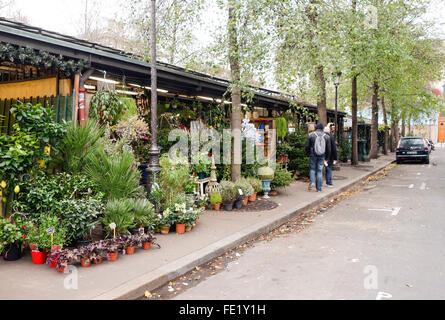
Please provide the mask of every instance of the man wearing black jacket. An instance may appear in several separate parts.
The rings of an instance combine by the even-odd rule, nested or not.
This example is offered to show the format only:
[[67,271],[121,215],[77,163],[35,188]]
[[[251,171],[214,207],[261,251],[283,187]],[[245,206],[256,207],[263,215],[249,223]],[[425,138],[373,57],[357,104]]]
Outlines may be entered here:
[[[316,127],[314,132],[310,133],[307,139],[305,149],[306,153],[309,157],[310,177],[310,183],[308,189],[312,190],[315,181],[317,192],[321,192],[323,183],[323,168],[325,163],[325,159],[330,159],[331,149],[331,143],[329,135],[323,132],[324,125],[319,122]],[[316,144],[317,138],[322,138],[321,142],[324,148],[324,152],[321,154],[317,154],[315,146]]]
[[330,136],[331,151],[330,156],[330,157],[326,159],[327,163],[326,170],[326,182],[327,186],[331,188],[333,187],[332,178],[332,169],[338,160],[338,154],[336,141],[335,137],[331,131],[331,129],[328,125],[324,130],[324,132]]

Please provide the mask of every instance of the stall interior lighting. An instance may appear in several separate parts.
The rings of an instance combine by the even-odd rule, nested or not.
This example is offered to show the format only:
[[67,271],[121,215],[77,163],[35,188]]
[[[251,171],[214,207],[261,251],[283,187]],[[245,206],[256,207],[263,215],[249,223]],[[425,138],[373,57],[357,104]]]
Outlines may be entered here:
[[88,79],[95,80],[101,82],[113,84],[118,84],[119,82],[113,80],[107,79],[97,77],[93,77],[93,76]]
[[84,85],[85,90],[86,89],[94,90],[97,88],[94,86],[88,85]]
[[116,92],[123,94],[130,95],[138,95],[138,94],[137,92],[129,91],[120,90],[116,90]]

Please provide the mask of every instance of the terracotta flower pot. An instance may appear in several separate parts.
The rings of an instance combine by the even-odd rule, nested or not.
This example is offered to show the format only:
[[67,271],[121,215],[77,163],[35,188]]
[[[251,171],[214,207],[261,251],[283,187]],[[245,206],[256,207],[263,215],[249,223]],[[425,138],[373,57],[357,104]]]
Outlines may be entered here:
[[215,204],[214,203],[214,208],[216,211],[220,211],[221,204],[219,203]]
[[108,256],[108,261],[115,261],[117,260],[118,252],[112,252],[114,253],[109,253]]
[[67,267],[65,266],[57,268],[57,271],[63,273],[64,273]]
[[162,234],[166,235],[168,234],[170,230],[170,226],[164,226],[160,228],[161,235]]
[[135,247],[133,246],[129,246],[131,247],[126,247],[126,254],[129,255],[133,255],[135,251]]
[[99,258],[93,258],[92,261],[93,264],[101,264],[102,262],[102,258],[101,257]]
[[255,202],[256,201],[257,193],[256,191],[255,193],[250,196],[249,197],[249,201],[251,202]]
[[246,197],[243,201],[243,204],[245,207],[248,203],[248,197]]
[[176,233],[179,234],[184,234],[185,232],[185,224],[176,224]]
[[89,267],[91,264],[91,259],[87,259],[81,258],[81,266],[84,267]]
[[145,250],[149,250],[151,247],[151,242],[142,242],[142,248]]
[[43,264],[46,262],[47,258],[47,252],[45,251],[39,252],[41,251],[34,250],[32,252],[31,250],[32,259],[34,264]]

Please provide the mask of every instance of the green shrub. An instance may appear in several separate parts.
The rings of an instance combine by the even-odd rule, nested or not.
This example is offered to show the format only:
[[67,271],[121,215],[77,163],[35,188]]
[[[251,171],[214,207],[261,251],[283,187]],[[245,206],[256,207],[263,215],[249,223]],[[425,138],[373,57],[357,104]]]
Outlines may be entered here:
[[287,136],[287,140],[290,148],[289,149],[288,156],[289,160],[288,169],[289,170],[295,173],[297,171],[302,175],[309,176],[309,157],[306,155],[305,146],[307,138],[307,134],[305,130],[300,129],[293,133]]
[[238,192],[233,182],[225,180],[224,180],[220,182],[220,183],[222,190],[221,194],[223,203],[232,203],[236,200],[238,196]]
[[150,229],[152,229],[154,225],[155,215],[155,211],[153,205],[146,199],[128,199],[131,203],[132,207],[132,212],[134,219],[132,227],[136,228],[140,226],[147,227]]
[[262,184],[261,180],[258,179],[253,177],[248,177],[247,180],[251,185],[253,188],[256,193],[257,191],[257,193],[262,191]]
[[29,231],[27,237],[29,244],[33,244],[37,246],[39,250],[51,251],[51,236],[52,235],[48,234],[49,229],[54,229],[53,239],[52,243],[55,245],[59,245],[63,247],[66,243],[66,229],[61,223],[60,219],[53,215],[45,214],[40,216],[36,224],[30,226]]
[[73,242],[77,240],[86,240],[95,227],[100,217],[103,215],[104,207],[102,200],[99,200],[92,198],[86,199],[66,199],[61,201],[60,205],[61,209],[57,215],[61,220],[63,225],[66,227],[67,231],[66,237],[68,241]]
[[242,198],[247,197],[245,196],[250,196],[255,192],[253,188],[246,178],[242,178],[241,176],[235,183],[236,188],[241,190],[243,194],[241,197]]
[[292,174],[292,173],[284,169],[277,169],[275,172],[275,176],[271,183],[271,188],[274,190],[288,186],[294,181]]

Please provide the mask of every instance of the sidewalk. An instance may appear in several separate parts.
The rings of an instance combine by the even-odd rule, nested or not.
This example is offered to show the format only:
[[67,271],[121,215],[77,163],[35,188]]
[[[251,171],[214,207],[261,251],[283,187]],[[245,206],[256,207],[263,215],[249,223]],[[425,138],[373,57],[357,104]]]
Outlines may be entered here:
[[64,286],[64,280],[69,275],[60,273],[46,265],[33,265],[29,255],[15,262],[0,261],[0,299],[132,299],[142,296],[145,290],[151,290],[245,242],[282,224],[292,217],[339,193],[383,168],[395,160],[393,153],[368,163],[361,163],[359,167],[343,166],[340,171],[334,171],[334,188],[324,188],[322,193],[308,192],[306,183],[296,182],[271,200],[281,204],[278,208],[269,211],[257,212],[246,212],[206,211],[200,219],[198,224],[191,232],[181,235],[172,234],[166,235],[156,234],[161,249],[154,248],[148,251],[139,250],[132,256],[120,256],[116,262],[105,262],[99,266],[93,265],[89,268],[77,268],[78,276],[78,290],[67,290]]

